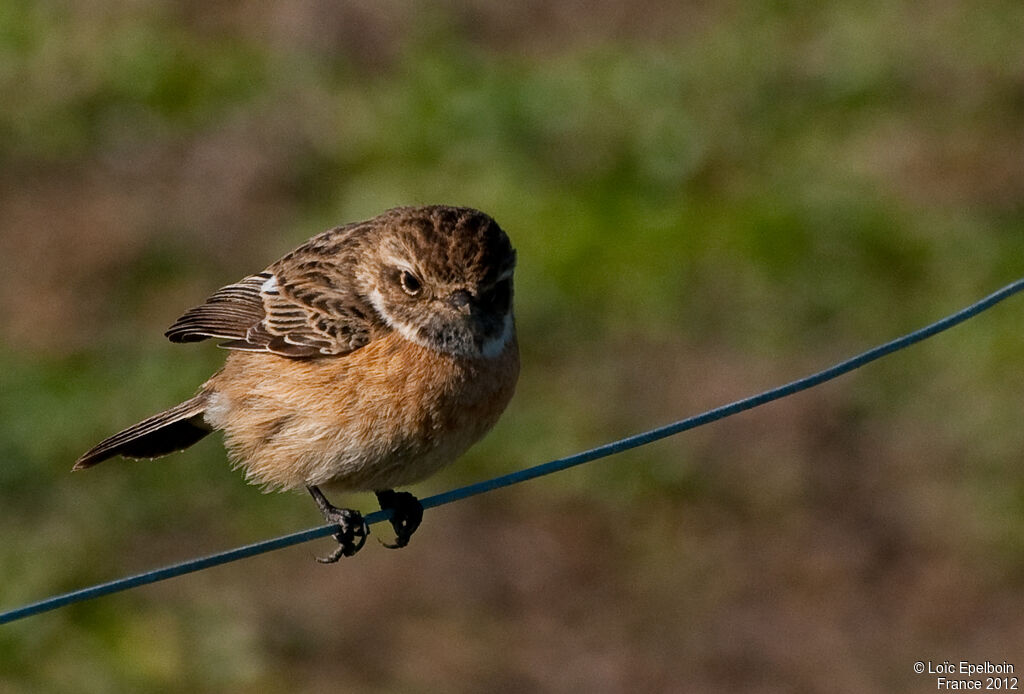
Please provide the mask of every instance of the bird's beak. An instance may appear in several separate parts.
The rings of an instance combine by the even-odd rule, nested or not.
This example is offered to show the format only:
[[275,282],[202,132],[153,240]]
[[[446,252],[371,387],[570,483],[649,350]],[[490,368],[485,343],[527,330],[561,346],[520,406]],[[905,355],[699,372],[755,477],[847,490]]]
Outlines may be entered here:
[[471,309],[473,296],[463,288],[452,293],[448,298],[448,303],[461,312],[468,314]]

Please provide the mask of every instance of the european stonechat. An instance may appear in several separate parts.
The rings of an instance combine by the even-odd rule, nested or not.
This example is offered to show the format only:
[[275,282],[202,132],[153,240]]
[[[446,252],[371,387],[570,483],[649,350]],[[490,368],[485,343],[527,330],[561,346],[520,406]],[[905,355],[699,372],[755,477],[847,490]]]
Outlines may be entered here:
[[79,458],[73,469],[85,469],[117,454],[130,458],[153,458],[186,448],[214,430],[222,430],[233,465],[244,470],[247,481],[277,491],[306,487],[329,523],[338,525],[338,547],[325,563],[356,553],[366,541],[367,527],[358,511],[334,507],[319,489],[325,484],[341,490],[375,492],[382,509],[390,510],[398,548],[406,545],[422,519],[422,506],[413,495],[393,489],[422,480],[460,456],[495,424],[513,394],[520,367],[512,301],[516,254],[506,234],[490,216],[470,208],[427,206],[395,208],[367,221],[345,225],[317,235],[259,273],[218,290],[201,305],[186,312],[165,333],[172,342],[194,342],[216,337],[230,351],[223,368],[204,383],[194,397],[102,441]]

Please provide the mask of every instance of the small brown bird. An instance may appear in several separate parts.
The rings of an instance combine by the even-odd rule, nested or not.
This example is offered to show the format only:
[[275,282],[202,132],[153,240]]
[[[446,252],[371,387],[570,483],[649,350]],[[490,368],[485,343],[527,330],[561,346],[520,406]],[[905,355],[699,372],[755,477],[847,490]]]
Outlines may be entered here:
[[286,490],[307,487],[329,523],[338,524],[338,547],[325,563],[356,553],[366,541],[367,527],[358,511],[333,507],[318,487],[330,484],[337,489],[375,491],[382,509],[390,510],[398,547],[405,546],[422,519],[422,507],[414,495],[393,488],[420,481],[456,459],[493,426],[511,398],[519,373],[519,356],[512,307],[515,253],[507,236],[491,217],[475,209],[440,206],[394,208],[372,219],[320,233],[259,273],[218,290],[203,304],[184,313],[165,334],[174,343],[219,338],[230,353],[223,368],[201,386],[196,396],[102,441],[79,458],[73,469],[85,469],[116,455],[152,459],[188,447],[214,430],[222,430],[234,466],[244,469],[247,480],[268,489]]

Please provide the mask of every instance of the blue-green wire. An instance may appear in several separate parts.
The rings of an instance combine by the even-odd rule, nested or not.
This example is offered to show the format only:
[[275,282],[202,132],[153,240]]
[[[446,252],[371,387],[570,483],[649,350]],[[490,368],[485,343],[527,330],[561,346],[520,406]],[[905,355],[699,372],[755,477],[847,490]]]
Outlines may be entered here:
[[[509,486],[639,447],[797,393],[837,377],[891,353],[905,348],[950,328],[986,310],[1004,299],[1024,289],[1024,279],[1020,279],[977,302],[928,326],[876,347],[819,372],[758,394],[667,425],[560,459],[421,499],[424,509],[445,505],[475,495]],[[331,535],[337,527],[325,525],[200,558],[195,558],[176,564],[59,595],[0,613],[0,624],[6,623],[82,601],[148,584]],[[382,510],[364,516],[368,525],[387,520],[388,515]]]

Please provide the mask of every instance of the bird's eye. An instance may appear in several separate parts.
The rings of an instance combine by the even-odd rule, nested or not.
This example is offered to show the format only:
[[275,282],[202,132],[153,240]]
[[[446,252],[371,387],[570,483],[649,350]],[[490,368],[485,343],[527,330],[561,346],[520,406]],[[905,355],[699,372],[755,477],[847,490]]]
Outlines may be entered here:
[[401,272],[399,280],[402,288],[409,296],[418,296],[422,290],[422,282],[411,272],[406,270]]

